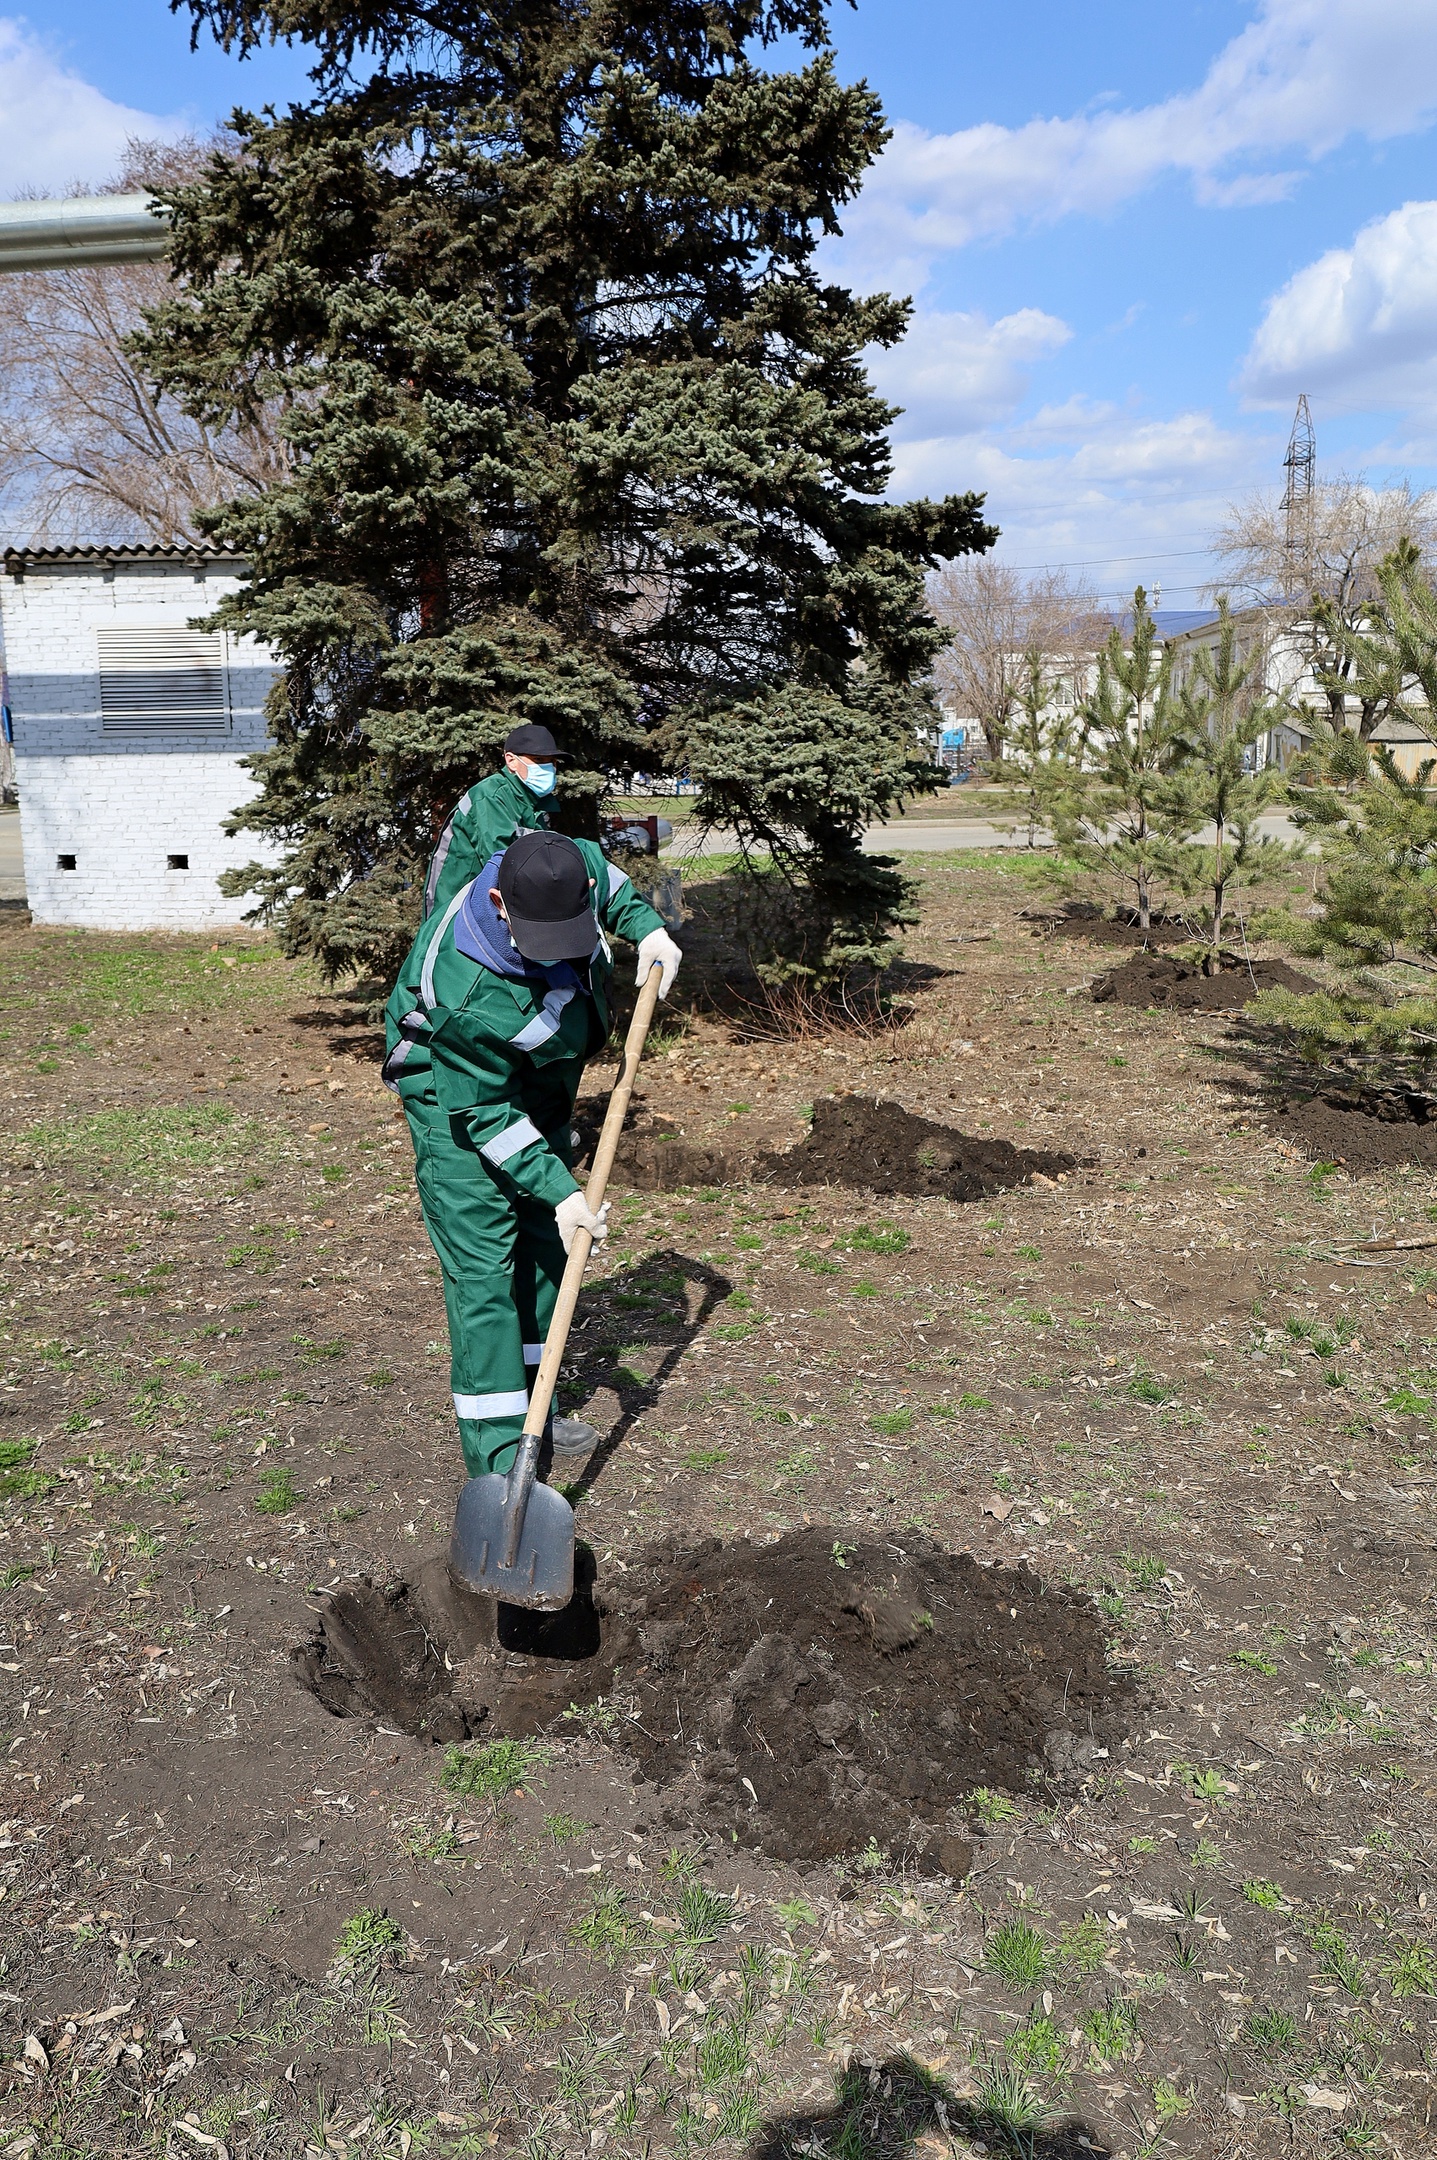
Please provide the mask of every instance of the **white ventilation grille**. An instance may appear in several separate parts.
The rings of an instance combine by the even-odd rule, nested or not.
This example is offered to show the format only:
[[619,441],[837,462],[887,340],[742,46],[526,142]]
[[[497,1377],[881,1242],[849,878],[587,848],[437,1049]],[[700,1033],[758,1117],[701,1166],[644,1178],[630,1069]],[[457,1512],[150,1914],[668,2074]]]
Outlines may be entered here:
[[120,735],[167,733],[223,734],[230,731],[230,711],[224,635],[173,627],[114,627],[97,630],[102,733]]

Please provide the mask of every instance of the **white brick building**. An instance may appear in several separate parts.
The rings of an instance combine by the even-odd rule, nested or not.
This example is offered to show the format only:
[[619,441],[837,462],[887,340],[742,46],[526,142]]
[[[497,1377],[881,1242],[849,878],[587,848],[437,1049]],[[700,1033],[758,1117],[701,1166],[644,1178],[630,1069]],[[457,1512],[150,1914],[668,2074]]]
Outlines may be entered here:
[[255,835],[225,836],[221,824],[255,789],[238,760],[265,744],[264,701],[277,671],[271,656],[253,641],[188,627],[240,584],[245,566],[233,557],[195,547],[116,547],[7,549],[0,578],[0,625],[12,718],[28,903],[35,922],[105,929],[201,929],[238,923],[250,902],[220,895],[218,874],[267,853]]

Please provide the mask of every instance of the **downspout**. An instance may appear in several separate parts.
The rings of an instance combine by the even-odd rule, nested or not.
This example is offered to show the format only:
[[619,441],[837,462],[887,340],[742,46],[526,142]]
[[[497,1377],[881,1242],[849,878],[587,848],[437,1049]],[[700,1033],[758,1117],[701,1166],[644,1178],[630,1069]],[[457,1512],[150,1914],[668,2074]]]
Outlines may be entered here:
[[37,271],[163,260],[169,227],[147,193],[101,196],[0,203],[0,271]]

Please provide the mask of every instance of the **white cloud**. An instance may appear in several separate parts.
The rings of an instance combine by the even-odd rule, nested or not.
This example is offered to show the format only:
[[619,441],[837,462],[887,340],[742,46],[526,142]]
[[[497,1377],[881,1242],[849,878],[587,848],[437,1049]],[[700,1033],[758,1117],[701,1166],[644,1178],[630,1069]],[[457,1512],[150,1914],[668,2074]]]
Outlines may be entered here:
[[870,373],[882,395],[905,409],[894,433],[902,437],[931,433],[964,434],[1008,417],[1027,389],[1027,368],[1069,342],[1073,332],[1061,319],[1030,306],[990,322],[981,313],[918,311],[901,345],[890,350],[873,349],[867,356]]
[[1437,201],[1409,202],[1361,229],[1350,247],[1331,250],[1297,273],[1269,303],[1246,360],[1242,386],[1257,403],[1286,402],[1298,391],[1318,392],[1332,406],[1367,405],[1437,411]]
[[0,197],[60,192],[76,182],[99,186],[112,175],[130,138],[167,139],[184,132],[179,122],[118,104],[63,64],[22,18],[0,16]]
[[1217,55],[1200,87],[1147,107],[1032,120],[1016,128],[987,123],[939,136],[900,122],[851,213],[841,251],[849,276],[902,288],[921,283],[934,256],[978,240],[997,237],[1026,222],[1047,222],[1072,213],[1104,214],[1172,171],[1189,175],[1199,200],[1218,208],[1272,201],[1292,192],[1301,171],[1268,169],[1280,158],[1318,159],[1353,134],[1380,141],[1421,127],[1437,112],[1437,9],[1430,0],[1262,0],[1255,19]]
[[904,441],[895,446],[894,497],[978,489],[987,492],[986,515],[1003,530],[997,554],[1022,566],[1075,566],[1104,597],[1118,601],[1136,584],[1161,584],[1170,606],[1191,606],[1213,567],[1205,546],[1232,498],[1245,492],[1265,473],[1277,454],[1275,444],[1222,427],[1212,414],[1198,409],[1159,419],[1079,396],[1043,410],[1021,428]]

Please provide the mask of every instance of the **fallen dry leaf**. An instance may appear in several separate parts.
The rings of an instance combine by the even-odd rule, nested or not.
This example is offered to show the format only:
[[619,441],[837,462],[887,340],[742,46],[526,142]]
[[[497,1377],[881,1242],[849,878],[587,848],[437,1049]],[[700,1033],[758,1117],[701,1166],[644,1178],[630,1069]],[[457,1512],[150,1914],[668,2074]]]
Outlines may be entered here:
[[1347,2092],[1306,2083],[1300,2088],[1307,2106],[1337,2112],[1344,2110],[1350,2102],[1350,2096]]

